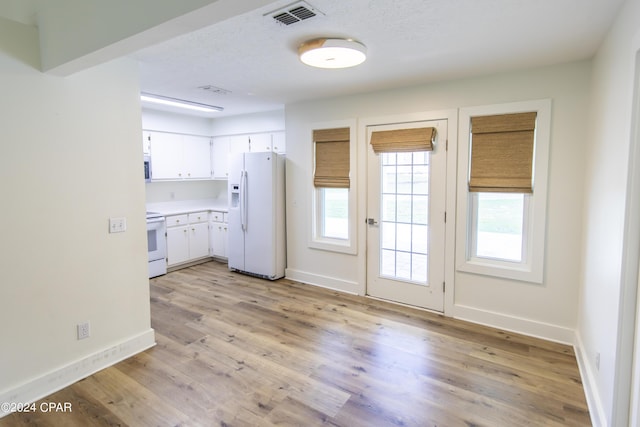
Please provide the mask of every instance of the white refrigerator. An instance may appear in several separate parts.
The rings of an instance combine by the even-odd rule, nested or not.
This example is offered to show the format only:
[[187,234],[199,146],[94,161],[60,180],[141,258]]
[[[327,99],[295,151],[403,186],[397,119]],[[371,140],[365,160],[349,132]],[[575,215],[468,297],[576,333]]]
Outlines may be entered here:
[[232,154],[229,160],[228,193],[229,208],[228,217],[228,257],[229,269],[272,280],[283,277],[286,264],[285,233],[285,156],[270,152]]

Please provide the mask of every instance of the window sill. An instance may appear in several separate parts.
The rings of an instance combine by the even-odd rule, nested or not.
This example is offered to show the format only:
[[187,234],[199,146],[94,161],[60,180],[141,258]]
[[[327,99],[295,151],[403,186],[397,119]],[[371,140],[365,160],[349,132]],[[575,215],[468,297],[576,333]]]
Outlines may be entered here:
[[461,272],[508,279],[533,283],[538,284],[542,283],[543,276],[542,271],[536,271],[529,265],[487,259],[473,258],[457,266],[457,271]]
[[357,253],[356,249],[349,240],[325,239],[317,239],[309,242],[308,246],[313,249],[317,249],[326,251],[342,253],[351,254],[355,255]]

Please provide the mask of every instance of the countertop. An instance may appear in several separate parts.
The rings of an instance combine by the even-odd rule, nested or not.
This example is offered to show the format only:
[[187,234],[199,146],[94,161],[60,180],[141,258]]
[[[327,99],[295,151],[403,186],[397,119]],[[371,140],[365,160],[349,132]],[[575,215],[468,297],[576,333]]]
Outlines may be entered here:
[[228,212],[228,205],[226,200],[214,199],[200,199],[198,200],[189,200],[155,203],[146,203],[146,210],[149,212],[158,212],[165,216],[172,215],[183,214],[206,211]]

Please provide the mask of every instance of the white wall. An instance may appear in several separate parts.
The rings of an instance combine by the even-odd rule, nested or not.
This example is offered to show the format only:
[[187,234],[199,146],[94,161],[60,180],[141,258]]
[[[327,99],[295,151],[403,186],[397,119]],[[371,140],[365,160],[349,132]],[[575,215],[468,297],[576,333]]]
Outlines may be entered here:
[[[544,282],[539,285],[460,273],[455,276],[455,289],[448,287],[453,294],[453,305],[446,314],[560,341],[571,342],[576,322],[581,244],[582,186],[584,161],[583,146],[586,133],[584,127],[589,97],[590,62],[581,62],[557,66],[375,93],[287,105],[286,110],[287,154],[287,196],[288,276],[349,292],[360,292],[364,285],[364,247],[359,247],[357,256],[311,249],[307,245],[311,216],[309,210],[312,187],[312,146],[309,130],[312,123],[336,120],[455,109],[460,107],[552,98],[552,119],[546,256]],[[359,234],[365,233],[364,219],[367,208],[360,202],[357,223]],[[366,191],[366,182],[359,182],[359,191]],[[360,135],[357,144],[367,144]],[[360,171],[352,171],[352,177],[359,176]],[[456,244],[465,244],[459,235]],[[461,134],[461,144],[466,142]]]
[[[589,118],[589,137],[586,141],[587,157],[585,172],[584,236],[581,297],[579,302],[578,345],[589,398],[596,425],[624,425],[624,413],[615,415],[616,405],[625,404],[625,395],[616,395],[616,385],[621,385],[629,378],[629,372],[624,373],[626,356],[630,357],[631,349],[623,336],[629,315],[633,320],[634,314],[624,310],[624,304],[635,299],[626,292],[635,291],[636,282],[629,287],[626,277],[625,238],[629,246],[638,246],[637,236],[626,235],[629,226],[640,221],[639,217],[625,218],[628,198],[629,157],[632,152],[630,144],[633,123],[632,112],[632,99],[634,88],[634,70],[637,52],[640,48],[640,1],[629,0],[622,9],[613,27],[595,59],[592,86],[591,112]],[[596,353],[600,353],[600,368],[596,367]]]
[[275,111],[264,112],[242,115],[232,116],[212,119],[211,124],[211,135],[217,136],[224,135],[232,135],[261,132],[266,132],[284,130],[285,126],[285,115],[284,110],[273,110]]
[[152,130],[203,136],[211,136],[211,127],[212,119],[208,118],[179,114],[164,111],[142,108],[142,128],[145,130]]
[[[38,34],[35,28],[0,19],[0,147],[0,189],[3,199],[0,217],[2,236],[0,243],[0,268],[2,275],[0,362],[0,400],[25,402],[42,396],[97,369],[152,345],[155,338],[151,329],[147,264],[144,183],[140,176],[142,158],[138,78],[136,63],[121,59],[62,79],[37,72]],[[109,217],[127,217],[127,232],[108,234]],[[90,321],[91,338],[80,341],[76,339],[76,323]]]

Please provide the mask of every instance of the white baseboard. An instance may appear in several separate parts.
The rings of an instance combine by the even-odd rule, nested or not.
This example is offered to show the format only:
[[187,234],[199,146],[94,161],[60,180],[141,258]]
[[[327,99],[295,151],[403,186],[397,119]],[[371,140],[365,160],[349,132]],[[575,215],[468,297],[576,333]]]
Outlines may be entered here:
[[512,332],[573,346],[574,342],[575,331],[572,329],[555,325],[518,317],[462,305],[454,305],[452,317],[463,320]]
[[577,331],[575,334],[574,349],[583,385],[593,427],[605,427],[608,425],[605,412],[602,403],[593,371],[589,362],[588,364],[589,356],[585,351],[580,334]]
[[[21,404],[35,402],[78,381],[147,349],[155,346],[155,336],[153,328],[120,343],[89,355],[11,389],[0,391],[0,402]],[[10,413],[0,409],[0,419]]]
[[354,295],[358,295],[357,290],[359,286],[357,282],[349,281],[332,277],[315,274],[287,268],[285,271],[285,278],[308,284]]

